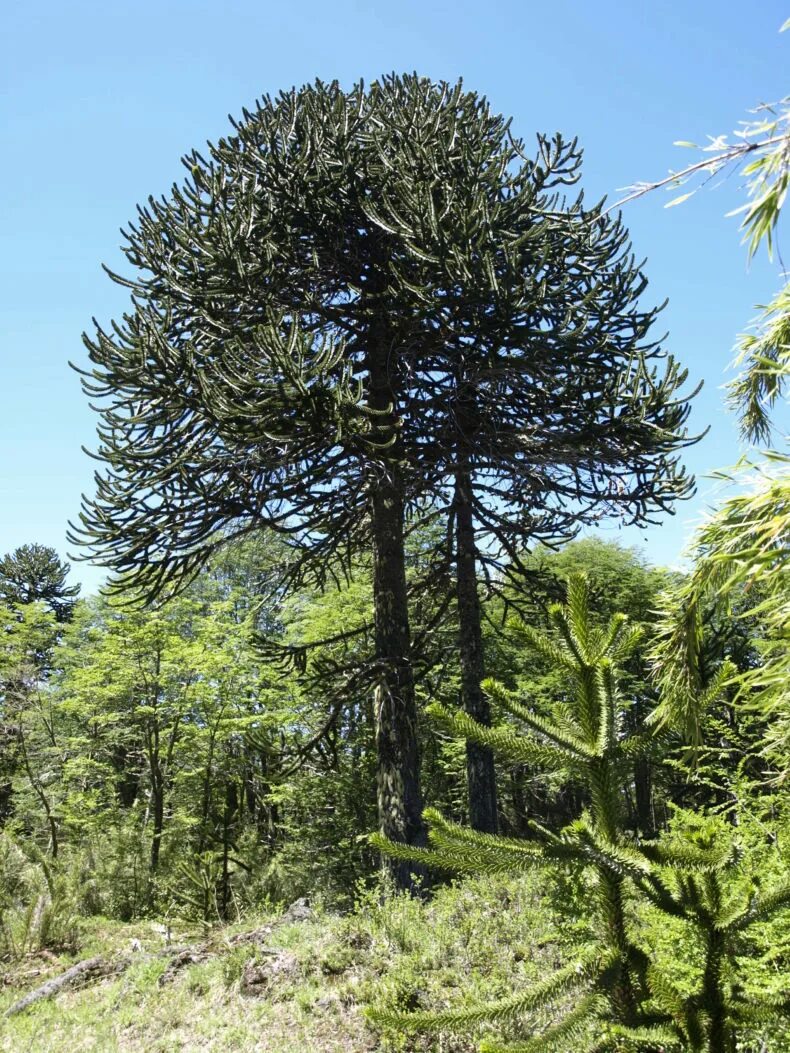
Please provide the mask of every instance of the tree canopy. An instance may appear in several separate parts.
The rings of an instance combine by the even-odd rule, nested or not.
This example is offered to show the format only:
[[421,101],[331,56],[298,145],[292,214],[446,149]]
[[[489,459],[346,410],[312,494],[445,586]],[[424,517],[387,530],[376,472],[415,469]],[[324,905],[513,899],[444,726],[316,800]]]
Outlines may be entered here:
[[[372,552],[380,809],[392,835],[411,842],[422,838],[405,546],[406,523],[439,514],[453,543],[437,551],[437,565],[454,565],[464,690],[468,710],[485,720],[477,566],[493,580],[518,565],[523,547],[539,537],[570,537],[580,522],[612,513],[640,523],[689,494],[692,484],[679,465],[689,404],[681,389],[686,375],[650,335],[657,311],[640,305],[646,282],[619,220],[564,194],[580,176],[581,155],[575,141],[539,136],[534,159],[485,100],[457,85],[393,76],[348,90],[322,82],[263,100],[234,125],[234,134],[184,159],[189,176],[164,199],[150,198],[126,233],[125,254],[135,273],[112,278],[131,289],[132,305],[121,321],[86,338],[92,365],[85,373],[85,389],[101,406],[98,486],[73,537],[117,573],[114,589],[137,588],[149,599],[188,581],[222,543],[268,527],[288,539],[284,584],[337,580],[362,550]],[[470,756],[470,796],[482,827],[496,825],[491,758]]]
[[69,564],[61,560],[53,548],[38,544],[26,544],[7,554],[0,561],[0,602],[9,605],[23,605],[39,601],[44,602],[56,616],[58,622],[68,621],[72,615],[80,587],[67,585],[66,580],[70,570]]

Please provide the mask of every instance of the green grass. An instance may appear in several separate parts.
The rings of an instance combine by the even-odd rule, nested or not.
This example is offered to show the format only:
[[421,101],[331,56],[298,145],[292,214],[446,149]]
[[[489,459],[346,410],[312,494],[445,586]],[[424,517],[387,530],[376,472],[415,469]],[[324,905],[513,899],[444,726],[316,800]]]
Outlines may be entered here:
[[[477,1042],[448,1035],[408,1039],[376,1031],[362,1016],[366,1004],[407,1007],[436,1007],[498,998],[537,979],[562,960],[554,919],[537,883],[488,878],[441,889],[428,904],[400,897],[382,901],[376,893],[363,895],[354,911],[344,916],[317,910],[312,920],[280,927],[266,941],[267,948],[287,952],[288,967],[273,978],[264,994],[250,996],[241,991],[245,962],[260,956],[253,945],[229,947],[226,938],[240,930],[261,928],[270,918],[248,919],[245,925],[208,933],[217,954],[207,962],[187,968],[167,987],[157,985],[167,959],[152,956],[163,950],[162,940],[145,921],[126,926],[93,918],[83,929],[77,954],[54,961],[29,958],[8,967],[0,994],[0,1013],[47,976],[29,976],[37,963],[56,976],[73,961],[98,954],[128,953],[133,938],[143,944],[140,959],[120,977],[62,994],[4,1022],[0,1032],[0,1050],[10,1053],[75,1053],[79,1051],[167,1053],[193,1050],[268,1053],[359,1053],[370,1050],[416,1053],[473,1053]],[[207,934],[184,926],[174,929],[173,944],[199,943]]]
[[[78,943],[68,955],[30,955],[15,963],[0,963],[0,1014],[26,992],[84,957],[129,954],[134,939],[143,949],[126,973],[38,1004],[24,1013],[0,1022],[0,1053],[176,1053],[180,1051],[226,1051],[254,1053],[476,1053],[480,1036],[495,1031],[506,1039],[516,1037],[516,1023],[494,1028],[485,1024],[467,1038],[451,1034],[409,1036],[376,1029],[364,1016],[365,1006],[405,1009],[461,1008],[506,997],[523,990],[572,959],[572,948],[586,941],[587,927],[582,911],[592,891],[581,882],[536,873],[523,880],[501,877],[469,880],[439,889],[428,903],[403,897],[383,898],[377,890],[359,894],[356,909],[344,915],[316,908],[310,920],[278,926],[262,945],[284,965],[255,996],[243,992],[244,967],[274,960],[253,944],[232,945],[233,935],[262,928],[277,919],[276,913],[247,919],[243,924],[209,930],[183,922],[173,922],[173,946],[196,945],[208,941],[214,953],[207,962],[185,968],[169,986],[157,984],[167,962],[162,937],[148,920],[126,925],[98,918],[80,921]],[[765,936],[765,955],[755,964],[754,982],[761,987],[786,989],[787,928],[777,923]],[[648,913],[637,919],[650,953],[673,963],[677,983],[693,965],[686,947],[680,957],[689,959],[680,969],[677,934]],[[790,1033],[777,1033],[742,1044],[743,1053],[789,1053]]]

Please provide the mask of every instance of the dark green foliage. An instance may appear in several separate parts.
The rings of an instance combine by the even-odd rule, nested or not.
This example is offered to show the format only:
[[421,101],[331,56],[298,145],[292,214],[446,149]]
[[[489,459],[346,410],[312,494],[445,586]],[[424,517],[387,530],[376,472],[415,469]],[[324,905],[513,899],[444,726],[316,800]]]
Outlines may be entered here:
[[70,568],[69,564],[61,560],[53,548],[37,544],[27,544],[4,556],[0,561],[0,603],[11,606],[25,605],[37,601],[44,602],[55,615],[58,622],[66,622],[72,617],[76,600],[80,590],[79,585],[67,586],[66,581]]
[[[639,306],[646,283],[620,220],[564,194],[580,177],[581,154],[575,142],[540,136],[534,159],[483,99],[457,85],[393,76],[349,91],[321,82],[261,102],[234,125],[234,134],[184,159],[189,178],[162,200],[150,199],[126,234],[131,278],[112,277],[132,291],[132,306],[121,322],[85,338],[92,364],[84,373],[86,390],[100,405],[97,495],[86,502],[75,538],[119,574],[116,586],[154,596],[189,579],[220,545],[268,526],[289,539],[282,581],[328,583],[348,574],[358,553],[371,550],[374,605],[377,779],[381,823],[391,837],[413,844],[422,840],[413,672],[405,564],[405,524],[430,508],[446,520],[446,537],[434,554],[435,570],[455,574],[462,692],[468,713],[487,723],[477,563],[491,582],[519,565],[523,542],[571,536],[580,524],[610,513],[640,523],[689,494],[692,485],[678,465],[689,407],[680,390],[686,376],[649,336],[656,312]],[[487,749],[469,744],[470,813],[475,826],[496,827],[493,762]]]
[[[97,497],[86,505],[81,539],[134,583],[154,590],[193,571],[223,539],[266,524],[286,532],[302,553],[315,550],[317,560],[353,543],[368,520],[360,462],[404,460],[409,495],[452,484],[449,462],[462,442],[471,473],[491,480],[478,496],[481,529],[524,531],[523,512],[537,513],[526,535],[545,533],[550,504],[573,495],[590,509],[621,508],[639,520],[653,504],[668,505],[690,490],[676,463],[689,406],[675,398],[684,376],[647,337],[655,312],[634,309],[645,284],[620,223],[561,195],[579,179],[581,155],[575,143],[540,137],[537,157],[527,160],[505,121],[472,92],[414,77],[393,77],[349,92],[321,83],[263,101],[235,125],[235,135],[185,159],[190,178],[162,201],[151,198],[127,233],[126,255],[137,276],[118,281],[132,289],[134,310],[117,327],[86,339],[93,365],[86,375],[86,390],[105,400],[99,458],[113,468],[99,477]],[[385,338],[392,374],[382,402],[370,342]],[[475,428],[459,421],[459,408],[471,402]],[[473,441],[481,427],[497,442]],[[540,399],[540,381],[548,375],[552,386]]]

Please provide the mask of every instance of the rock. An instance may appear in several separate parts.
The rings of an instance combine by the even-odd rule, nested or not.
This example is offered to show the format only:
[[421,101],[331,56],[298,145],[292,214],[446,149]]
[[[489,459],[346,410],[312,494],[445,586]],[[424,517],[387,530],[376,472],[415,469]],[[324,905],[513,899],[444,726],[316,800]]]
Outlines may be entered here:
[[233,936],[226,942],[231,947],[252,943],[262,944],[282,925],[306,921],[314,917],[313,913],[306,898],[300,898],[293,902],[282,915],[261,929],[239,933]]
[[253,959],[245,963],[241,979],[240,989],[244,994],[258,996],[268,993],[274,985],[294,978],[299,973],[299,961],[295,954],[285,949],[274,954],[263,962]]
[[163,987],[172,982],[181,970],[194,965],[201,964],[208,959],[208,954],[204,948],[197,947],[193,948],[186,948],[174,953],[164,971],[158,979],[158,986]]
[[303,897],[293,902],[287,909],[280,920],[280,924],[286,924],[308,920],[313,917],[313,912],[309,905],[309,901]]
[[162,937],[166,946],[170,947],[172,940],[172,931],[169,923],[165,924],[151,923],[150,927],[153,932]]

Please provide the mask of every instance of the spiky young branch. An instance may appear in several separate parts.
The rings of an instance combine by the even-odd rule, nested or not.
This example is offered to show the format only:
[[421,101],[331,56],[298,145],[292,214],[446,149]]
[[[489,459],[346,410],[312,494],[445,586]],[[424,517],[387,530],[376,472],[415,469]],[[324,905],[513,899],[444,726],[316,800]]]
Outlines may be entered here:
[[[587,580],[580,576],[570,579],[567,606],[553,605],[550,616],[555,633],[550,637],[525,629],[540,649],[556,658],[569,678],[569,700],[560,717],[544,718],[493,681],[486,682],[485,688],[522,726],[482,727],[466,715],[441,710],[437,714],[451,729],[505,754],[550,770],[567,773],[586,788],[590,802],[590,814],[558,835],[536,830],[535,839],[526,841],[481,834],[448,823],[432,812],[426,814],[429,821],[429,845],[419,856],[433,866],[465,872],[517,871],[562,861],[587,864],[596,876],[600,942],[594,949],[601,967],[587,975],[586,993],[574,1010],[548,1031],[512,1048],[565,1048],[562,1042],[582,1040],[592,1021],[614,1021],[628,1028],[647,1027],[656,1022],[641,1013],[639,992],[644,966],[643,956],[629,936],[625,912],[625,881],[643,876],[651,867],[621,836],[621,779],[632,763],[623,724],[624,708],[618,693],[615,666],[638,644],[638,633],[628,630],[623,617],[617,616],[605,630],[594,629],[589,622]],[[378,841],[387,850],[406,856],[409,849]],[[491,1050],[510,1047],[489,1044]]]
[[[551,1026],[509,1046],[490,1040],[479,1047],[492,1053],[521,1050],[600,1051],[683,1049],[703,1053],[734,1053],[739,1030],[790,1015],[788,999],[747,996],[737,983],[738,957],[748,945],[745,938],[751,926],[790,906],[790,888],[783,886],[745,897],[729,879],[740,868],[740,853],[721,839],[721,832],[701,818],[698,831],[644,844],[625,836],[621,785],[644,741],[626,731],[625,706],[618,689],[618,666],[638,644],[640,634],[617,615],[604,630],[591,625],[587,584],[582,576],[569,581],[567,605],[551,608],[552,636],[523,628],[533,645],[556,664],[568,679],[567,701],[547,718],[494,682],[486,682],[486,690],[517,723],[483,727],[467,715],[434,706],[433,715],[454,733],[468,737],[513,760],[557,772],[585,786],[590,810],[558,834],[533,825],[534,836],[527,841],[482,834],[449,822],[428,810],[429,842],[418,858],[434,867],[464,873],[514,872],[571,862],[588,867],[595,879],[599,942],[584,951],[573,981],[567,968],[517,999],[457,1012],[405,1014],[371,1010],[372,1019],[404,1029],[466,1027],[476,1022],[528,1018],[537,1007],[553,1006],[558,993],[578,992],[579,1000],[567,1014],[557,1013]],[[668,972],[649,959],[631,930],[627,899],[633,896],[691,927],[703,960],[696,989],[690,994],[677,988]],[[415,858],[415,850],[378,839],[378,845],[402,859]]]

